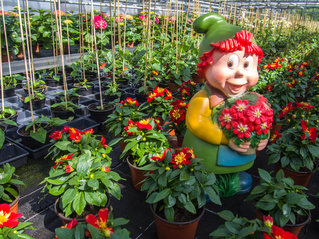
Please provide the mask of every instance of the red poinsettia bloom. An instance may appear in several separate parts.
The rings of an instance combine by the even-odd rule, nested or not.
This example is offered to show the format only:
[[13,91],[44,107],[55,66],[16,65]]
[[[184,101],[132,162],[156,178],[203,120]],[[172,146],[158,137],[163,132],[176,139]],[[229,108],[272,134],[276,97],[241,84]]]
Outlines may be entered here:
[[71,165],[67,165],[63,168],[65,169],[65,173],[70,173],[74,171],[74,169]]
[[171,163],[173,164],[173,168],[175,169],[182,168],[182,165],[187,165],[191,164],[190,157],[191,159],[193,155],[190,151],[189,153],[189,148],[182,148],[179,152],[178,148],[172,156],[172,158]]
[[231,109],[224,108],[220,116],[219,117],[220,124],[228,130],[231,128],[231,123],[235,116],[233,110]]
[[111,171],[111,168],[107,166],[105,167],[103,167],[102,170],[103,172],[107,172]]
[[147,102],[149,102],[149,103],[153,101],[153,100],[157,95],[157,93],[153,92],[149,93],[149,94],[147,98]]
[[104,148],[108,147],[107,143],[106,145],[105,143],[105,139],[102,135],[100,142],[101,146]]
[[250,128],[251,128],[247,123],[238,121],[236,122],[232,122],[232,126],[234,127],[233,132],[233,133],[237,135],[237,137],[241,139],[245,137],[245,138],[249,138],[250,136]]
[[[128,125],[125,127],[124,128],[125,131],[127,131],[133,127],[136,126],[134,121],[130,120],[128,121]],[[128,134],[128,136],[131,136],[135,134],[132,132],[127,132]]]
[[270,140],[270,144],[272,144],[276,142],[276,140],[282,137],[282,133],[281,135],[276,129],[274,133],[271,137]]
[[54,164],[53,169],[55,169],[58,165],[62,164],[68,160],[72,160],[72,156],[75,154],[73,153],[74,154],[64,155],[61,157],[55,160],[55,166]]
[[88,134],[93,134],[94,132],[94,130],[93,129],[89,129],[84,131],[81,133],[85,135]]
[[289,102],[287,106],[286,106],[279,112],[278,117],[279,118],[283,118],[286,114],[290,112],[294,109],[293,104],[292,102]]
[[272,235],[267,235],[269,234],[264,233],[264,239],[274,239],[272,238],[279,239],[298,239],[296,235],[292,234],[291,232],[285,231],[281,228],[277,226],[273,225],[272,228]]
[[162,130],[161,122],[160,122],[159,118],[155,119],[154,120],[155,124],[156,122],[157,129]]
[[82,135],[81,132],[77,131],[79,132],[74,133],[70,133],[69,138],[71,139],[69,140],[73,140],[75,143],[79,143],[81,140]]
[[91,225],[97,228],[98,230],[102,232],[105,237],[109,238],[111,235],[111,233],[115,233],[114,232],[113,228],[107,226],[107,222],[109,214],[109,212],[108,208],[104,208],[106,209],[100,209],[100,211],[98,213],[98,218],[96,218],[93,214],[89,214],[86,218],[86,221]]
[[250,122],[254,122],[257,125],[261,124],[262,121],[263,123],[266,119],[264,115],[264,109],[261,104],[259,105],[251,105],[249,106],[247,111],[246,112],[247,117]]
[[184,110],[182,110],[178,108],[173,108],[170,112],[171,119],[172,121],[177,123],[179,124],[183,122],[184,120],[185,122],[186,111]]
[[136,121],[136,126],[140,129],[144,129],[151,130],[152,128],[152,126],[150,124],[151,119],[150,118],[148,119],[144,119],[137,122]]
[[19,224],[18,219],[18,218],[22,217],[22,214],[20,213],[16,213],[10,212],[10,206],[7,204],[0,204],[0,228],[5,227],[15,227]]
[[49,137],[53,139],[54,140],[60,140],[62,137],[62,132],[60,131],[56,131],[52,133]]
[[171,150],[172,149],[168,148],[166,149],[165,149],[163,153],[160,155],[155,156],[151,157],[151,159],[157,162],[160,162],[164,160],[168,151],[172,152],[171,151]]
[[310,110],[314,108],[314,105],[312,105],[306,102],[297,102],[296,104],[296,108],[302,108],[304,110]]
[[308,128],[307,123],[306,121],[301,121],[301,123],[302,131],[305,132],[305,134],[301,136],[301,139],[306,139],[307,137],[308,136],[306,134],[310,135],[309,136],[309,138],[315,145],[316,141],[316,140],[318,136],[317,132],[317,128]]

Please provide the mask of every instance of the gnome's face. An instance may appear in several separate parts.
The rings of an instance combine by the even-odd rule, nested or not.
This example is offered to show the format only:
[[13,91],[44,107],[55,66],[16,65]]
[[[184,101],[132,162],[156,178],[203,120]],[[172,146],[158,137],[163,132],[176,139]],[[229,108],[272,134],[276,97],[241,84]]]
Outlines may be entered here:
[[212,57],[214,63],[206,69],[205,75],[207,82],[213,87],[219,90],[224,93],[227,97],[231,97],[238,96],[245,92],[252,87],[258,82],[258,73],[257,69],[258,63],[258,57],[255,55],[248,55],[244,53],[244,50],[240,51],[228,52],[223,52],[218,50],[214,50]]

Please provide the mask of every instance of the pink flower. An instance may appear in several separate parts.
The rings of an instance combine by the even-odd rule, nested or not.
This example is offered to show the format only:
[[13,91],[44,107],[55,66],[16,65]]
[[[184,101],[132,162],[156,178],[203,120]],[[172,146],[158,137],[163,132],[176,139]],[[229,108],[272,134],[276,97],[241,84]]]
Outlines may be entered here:
[[94,20],[95,29],[100,29],[104,30],[107,26],[107,22],[100,16],[96,16],[95,15]]
[[139,16],[139,20],[141,20],[142,21],[144,17],[145,16],[141,15]]
[[106,18],[110,18],[109,17],[106,13],[99,13],[102,15]]
[[156,16],[155,18],[155,23],[158,24],[159,24],[159,20]]

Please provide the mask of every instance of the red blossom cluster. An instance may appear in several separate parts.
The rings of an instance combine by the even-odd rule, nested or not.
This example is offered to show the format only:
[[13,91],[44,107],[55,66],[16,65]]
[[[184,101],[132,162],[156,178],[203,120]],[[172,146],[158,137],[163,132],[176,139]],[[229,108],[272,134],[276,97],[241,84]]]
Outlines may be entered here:
[[[91,135],[95,132],[94,131],[93,129],[90,129],[82,131],[75,128],[71,128],[67,126],[66,126],[60,131],[56,131],[52,133],[49,137],[53,139],[54,140],[58,141],[63,139],[63,135],[69,134],[68,135],[68,139],[76,143],[80,143],[83,135]],[[108,147],[107,143],[106,145],[105,143],[105,139],[103,136],[100,141],[100,145],[104,148]]]
[[174,108],[170,111],[171,121],[176,123],[179,124],[185,121],[186,113],[186,112],[188,105],[185,101],[177,100],[171,103],[171,104],[173,107]]
[[272,217],[268,215],[266,218],[264,215],[263,219],[264,225],[272,230],[272,232],[268,234],[269,233],[264,233],[264,239],[297,239],[297,236],[290,232],[286,231],[282,228],[278,227],[279,226],[274,225]]
[[222,128],[228,131],[231,131],[234,135],[240,139],[249,139],[252,133],[259,135],[267,135],[272,126],[273,118],[273,112],[266,98],[259,96],[258,99],[254,105],[250,105],[248,100],[238,100],[229,108],[224,108],[219,116],[219,121]]
[[271,144],[275,143],[278,139],[282,137],[282,133],[281,135],[276,129],[275,131],[272,135],[270,139],[270,144]]
[[166,100],[172,99],[172,93],[168,90],[164,88],[157,87],[150,93],[149,94],[147,98],[147,102],[151,103],[154,99],[155,98],[160,97],[164,97],[165,101]]
[[280,62],[286,61],[288,60],[284,58],[280,58],[278,56],[274,61],[274,62],[268,64],[263,66],[264,69],[272,70],[274,69],[278,69],[282,68],[282,64],[281,66]]
[[308,138],[309,136],[309,138],[313,143],[314,145],[316,142],[316,140],[318,136],[317,132],[317,128],[311,127],[313,128],[308,128],[307,123],[307,121],[301,121],[302,132],[303,130],[304,134],[301,136],[301,140],[302,138],[303,140]]
[[293,102],[289,102],[287,106],[283,107],[281,111],[279,113],[278,118],[281,119],[285,117],[286,115],[294,110],[299,108],[303,110],[308,111],[312,110],[314,107],[314,105],[312,105],[306,102],[298,102],[294,104]]
[[94,19],[94,23],[95,29],[100,29],[104,30],[107,26],[107,22],[105,21],[103,17],[99,16],[95,16]]
[[128,136],[132,136],[137,135],[140,133],[132,132],[128,132],[131,128],[136,127],[140,132],[147,130],[145,131],[153,130],[153,128],[151,124],[151,120],[153,119],[156,124],[156,128],[159,130],[162,130],[159,119],[148,118],[147,119],[143,119],[136,122],[132,121],[134,120],[129,120],[128,123],[128,125],[123,129],[127,132]]
[[[108,227],[107,223],[109,215],[109,209],[107,208],[103,209],[100,209],[98,213],[98,218],[97,218],[92,214],[88,214],[90,215],[86,216],[86,222],[96,228],[102,233],[105,238],[109,238],[114,231],[115,230],[111,227]],[[70,229],[75,228],[78,224],[77,220],[74,218],[73,217],[72,221],[65,225],[59,228],[65,228]],[[85,236],[89,238],[91,238],[92,237],[89,231],[87,229],[85,232]],[[57,235],[54,239],[58,239]]]
[[133,100],[133,99],[129,97],[126,99],[121,101],[120,104],[123,104],[124,106],[131,105],[139,106],[139,102],[138,104],[137,100]]
[[70,167],[65,168],[65,166],[69,165],[68,164],[68,161],[72,160],[74,158],[72,158],[74,154],[73,152],[73,154],[65,155],[64,155],[61,157],[55,160],[55,166],[54,164],[53,169],[56,169],[57,166],[61,165],[63,166],[64,164],[64,167],[66,171],[66,173],[72,172],[74,169],[72,171]]
[[196,82],[189,80],[187,81],[182,83],[181,87],[177,90],[180,92],[180,95],[182,98],[186,96],[191,96],[191,88],[194,88],[197,84]]
[[[170,162],[171,163],[173,168],[175,169],[179,169],[183,167],[183,165],[190,165],[191,163],[191,159],[196,157],[194,153],[193,149],[189,148],[184,148],[180,147],[182,148],[176,148],[174,153]],[[151,157],[151,159],[157,162],[162,162],[165,158],[167,153],[172,151],[170,150],[172,149],[168,148],[160,155],[155,156]],[[166,167],[170,168],[171,165],[166,165]]]

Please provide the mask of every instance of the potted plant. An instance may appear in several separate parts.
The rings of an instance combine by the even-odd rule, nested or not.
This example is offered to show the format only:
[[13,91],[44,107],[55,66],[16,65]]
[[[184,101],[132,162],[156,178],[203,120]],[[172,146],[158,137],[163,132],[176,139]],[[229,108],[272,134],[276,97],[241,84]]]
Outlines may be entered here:
[[254,219],[250,220],[244,217],[235,216],[230,210],[225,210],[218,213],[221,218],[225,220],[225,223],[221,225],[214,231],[209,235],[213,238],[218,238],[229,239],[233,238],[242,239],[246,238],[247,239],[265,239],[284,238],[297,239],[297,236],[273,224],[273,218],[268,215],[267,217],[264,216],[262,221],[258,219]]
[[186,112],[188,105],[185,101],[177,100],[173,102],[170,104],[174,107],[173,108],[170,112],[170,127],[169,132],[172,132],[169,134],[173,134],[176,136],[176,140],[170,142],[172,146],[172,144],[176,147],[181,147],[182,145],[183,139],[187,129],[185,121],[186,116]]
[[130,120],[135,121],[142,119],[146,115],[144,113],[140,111],[139,107],[139,103],[131,98],[127,98],[116,105],[114,111],[110,114],[105,122],[107,128],[109,133],[116,137],[121,136],[124,131],[124,127],[128,125],[128,121]]
[[1,149],[4,143],[5,139],[5,131],[7,127],[7,126],[12,125],[10,126],[14,126],[18,125],[16,123],[17,113],[13,108],[9,107],[4,107],[4,108],[0,110],[0,149]]
[[214,173],[206,173],[197,157],[194,154],[192,149],[188,148],[178,148],[176,149],[167,149],[160,154],[152,157],[152,162],[142,168],[148,172],[141,189],[147,192],[147,197],[146,202],[150,204],[154,216],[157,229],[157,234],[159,239],[170,238],[194,238],[198,222],[204,213],[204,207],[206,203],[206,194],[211,201],[221,206],[217,188],[215,185],[216,179]]
[[121,155],[121,158],[125,156],[131,171],[133,186],[139,191],[141,186],[140,182],[144,179],[144,171],[139,168],[150,163],[152,157],[163,152],[168,146],[168,141],[165,133],[163,132],[158,120],[151,118],[147,118],[135,122],[131,120],[128,121],[128,125],[124,128],[125,132],[123,138],[124,142],[126,145]]
[[27,123],[29,124],[25,125],[22,125],[18,127],[17,132],[21,139],[21,143],[26,146],[32,149],[34,149],[40,147],[49,142],[49,138],[48,136],[50,132],[51,131],[52,131],[54,126],[59,126],[68,122],[69,121],[58,118],[52,118],[42,115]]
[[18,211],[18,203],[20,199],[19,189],[16,185],[23,185],[25,184],[21,181],[17,179],[17,175],[15,175],[15,167],[11,165],[7,163],[3,165],[3,168],[0,168],[0,204],[5,203],[10,203],[10,210],[13,212],[17,213]]
[[308,201],[307,196],[304,191],[308,189],[299,185],[294,185],[294,181],[290,178],[286,178],[282,170],[279,170],[273,178],[267,171],[258,168],[260,179],[260,184],[253,188],[246,200],[253,200],[257,210],[257,216],[261,217],[261,215],[269,215],[274,218],[274,223],[279,226],[284,228],[286,230],[298,235],[302,227],[308,223],[310,219],[310,210],[316,208],[312,203]]
[[197,92],[200,90],[200,85],[197,83],[191,80],[189,80],[182,83],[178,90],[179,94],[179,98],[184,101],[189,102],[190,100],[195,94]]
[[[44,80],[36,79],[38,80],[34,80],[32,83],[33,90],[38,92],[40,93],[44,93],[47,89],[46,82]],[[25,93],[28,94],[28,85],[25,85],[24,88]],[[31,90],[31,85],[30,88]]]
[[13,74],[15,75],[9,76],[10,75],[3,76],[3,84],[4,98],[10,97],[15,95],[15,89],[19,83],[20,85],[24,77],[18,74]]
[[38,73],[40,79],[43,79],[46,85],[51,87],[55,87],[59,85],[61,79],[60,75],[56,75],[54,72],[56,71],[52,68],[50,69],[45,69],[39,72]]
[[172,108],[171,104],[172,102],[172,93],[166,89],[158,87],[154,88],[151,93],[150,92],[147,98],[147,102],[143,103],[140,107],[151,117],[158,118],[159,116],[160,121],[163,121],[160,123],[164,123],[167,119]]
[[267,147],[267,151],[269,155],[269,164],[276,164],[282,168],[283,168],[286,177],[292,177],[295,183],[296,184],[306,186],[310,179],[316,168],[316,161],[319,156],[319,146],[317,130],[316,126],[315,121],[301,121],[299,124],[282,132],[282,134],[274,134],[271,144]]
[[18,238],[25,238],[34,239],[28,235],[24,234],[24,230],[29,229],[35,229],[35,228],[31,226],[32,222],[19,222],[18,219],[23,216],[21,213],[13,212],[9,205],[7,204],[0,204],[0,215],[2,215],[1,225],[0,230],[0,236],[3,238],[13,239]]
[[53,115],[53,116],[58,117],[62,119],[67,119],[71,117],[75,117],[76,113],[76,110],[80,108],[79,105],[76,104],[71,101],[61,101],[61,102],[53,104],[50,108]]
[[110,194],[119,200],[121,197],[121,191],[119,186],[116,182],[121,179],[118,173],[111,171],[110,167],[112,162],[108,155],[113,149],[106,145],[104,138],[98,139],[96,135],[93,135],[93,130],[80,131],[72,128],[64,127],[63,132],[59,131],[54,132],[51,136],[56,142],[52,147],[48,155],[55,161],[55,165],[50,169],[49,176],[42,180],[45,184],[43,191],[58,197],[55,205],[56,211],[64,223],[72,219],[67,217],[84,219],[90,213],[96,214],[100,208],[108,207],[110,202]]
[[107,88],[104,92],[105,101],[109,104],[118,103],[120,100],[123,93],[121,89],[119,88],[119,84],[112,82],[108,82],[106,86]]
[[[42,93],[35,90],[31,96],[33,110],[35,110],[43,108],[45,105],[45,103],[46,95]],[[30,110],[30,97],[28,96],[23,96],[20,98],[23,104],[24,109],[29,110]]]
[[130,232],[126,229],[122,229],[121,226],[127,224],[128,220],[123,218],[114,218],[112,211],[107,208],[103,209],[100,209],[97,217],[92,214],[87,216],[85,222],[77,222],[76,218],[66,225],[66,226],[55,229],[56,236],[60,239],[73,239],[77,238],[81,239],[94,238],[98,238],[102,239],[107,238],[115,238],[128,239],[131,237],[129,236]]

